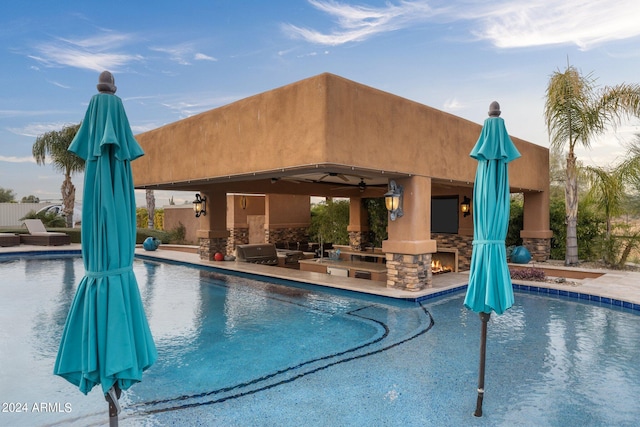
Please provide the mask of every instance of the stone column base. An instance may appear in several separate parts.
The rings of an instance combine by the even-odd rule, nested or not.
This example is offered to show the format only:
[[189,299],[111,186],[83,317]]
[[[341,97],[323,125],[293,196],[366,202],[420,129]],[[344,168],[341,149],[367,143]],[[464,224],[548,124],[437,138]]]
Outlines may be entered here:
[[550,253],[551,239],[547,238],[528,238],[524,237],[523,240],[523,245],[528,249],[531,254],[532,259],[537,262],[547,261],[550,257]]
[[226,243],[226,252],[222,252],[232,256],[235,252],[236,246],[242,244],[249,244],[249,231],[248,227],[237,227],[226,229],[229,233],[229,237]]
[[349,244],[352,249],[357,251],[361,251],[369,242],[368,240],[369,234],[368,232],[356,231],[349,231]]
[[215,253],[219,252],[223,254],[226,254],[227,237],[216,237],[212,238],[199,238],[199,251],[200,259],[203,260],[213,261]]
[[391,253],[386,253],[387,279],[387,288],[392,288],[413,291],[418,291],[432,286],[432,276],[431,265],[432,253],[414,255]]
[[308,234],[308,227],[282,227],[278,228],[270,228],[265,230],[265,242],[272,243],[277,243],[308,242],[309,239]]

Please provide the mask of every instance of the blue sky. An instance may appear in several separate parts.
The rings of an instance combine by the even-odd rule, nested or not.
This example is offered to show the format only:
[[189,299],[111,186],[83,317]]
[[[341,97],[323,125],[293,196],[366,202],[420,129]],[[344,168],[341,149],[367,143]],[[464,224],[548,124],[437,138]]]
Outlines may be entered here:
[[[568,61],[585,74],[592,73],[600,86],[640,82],[640,3],[636,0],[527,0],[405,0],[281,0],[259,1],[223,0],[138,2],[134,0],[101,2],[67,0],[63,2],[39,1],[14,2],[4,6],[0,19],[0,187],[13,190],[18,199],[33,194],[43,200],[59,200],[63,176],[48,166],[36,166],[30,151],[37,135],[81,122],[101,71],[111,70],[135,134],[324,72],[329,72],[434,107],[482,124],[492,100],[499,101],[509,133],[542,146],[549,146],[542,114],[546,87],[551,73],[565,68]],[[624,154],[623,145],[640,132],[637,120],[624,125],[593,143],[591,151],[578,151],[579,159],[590,164],[608,165]],[[172,193],[159,192],[157,206],[165,205]],[[72,178],[81,198],[82,174]],[[177,204],[193,195],[175,194]]]

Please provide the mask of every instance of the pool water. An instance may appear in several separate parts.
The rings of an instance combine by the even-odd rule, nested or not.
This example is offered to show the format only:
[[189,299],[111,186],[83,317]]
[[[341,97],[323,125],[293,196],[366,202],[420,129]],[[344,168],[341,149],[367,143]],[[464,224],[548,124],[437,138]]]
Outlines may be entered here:
[[[463,425],[496,426],[637,425],[640,420],[640,364],[640,316],[632,312],[579,301],[517,292],[515,305],[503,316],[493,315],[489,324],[483,418],[474,418],[477,380],[480,322],[477,315],[463,308],[463,293],[417,303],[386,299],[314,287],[261,281],[178,265],[137,260],[134,266],[151,329],[159,352],[159,359],[145,374],[142,381],[123,394],[120,426],[174,425],[276,426],[362,426]],[[106,425],[107,405],[97,388],[86,397],[69,383],[51,373],[66,315],[84,270],[81,258],[1,257],[0,262],[0,390],[0,425]]]

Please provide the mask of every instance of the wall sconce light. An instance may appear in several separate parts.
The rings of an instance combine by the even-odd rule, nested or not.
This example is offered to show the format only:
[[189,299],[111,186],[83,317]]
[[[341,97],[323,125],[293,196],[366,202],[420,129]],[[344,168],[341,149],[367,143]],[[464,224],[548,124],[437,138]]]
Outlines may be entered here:
[[243,210],[245,210],[247,206],[247,197],[243,195],[240,199],[240,205]]
[[461,203],[461,212],[463,213],[463,217],[467,217],[471,213],[471,209],[470,200],[467,196],[463,196],[463,200]]
[[389,191],[384,195],[385,199],[385,205],[387,209],[390,213],[390,219],[393,221],[402,216],[403,216],[403,211],[402,207],[403,203],[403,188],[401,185],[397,185],[394,180],[389,180]]
[[200,194],[196,194],[196,198],[193,202],[193,207],[195,214],[196,217],[200,217],[202,215],[206,215],[206,197],[201,197]]

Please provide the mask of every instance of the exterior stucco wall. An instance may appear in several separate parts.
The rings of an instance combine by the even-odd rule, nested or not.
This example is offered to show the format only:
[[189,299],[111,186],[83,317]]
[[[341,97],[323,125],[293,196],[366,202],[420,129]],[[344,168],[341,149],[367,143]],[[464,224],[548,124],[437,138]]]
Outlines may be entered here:
[[209,177],[247,173],[275,168],[283,168],[324,161],[326,157],[325,132],[325,85],[317,86],[308,81],[302,81],[279,89],[254,96],[191,117],[136,136],[146,155],[133,163],[135,186],[180,181],[195,180]]
[[198,220],[195,216],[192,205],[173,205],[163,207],[164,211],[164,228],[167,232],[177,228],[180,224],[184,225],[186,233],[185,234],[185,244],[195,245],[199,243],[196,234],[199,224]]
[[[480,133],[481,125],[406,99],[326,73],[214,109],[136,136],[146,155],[132,163],[135,186],[183,182],[313,164],[334,163],[373,169],[391,170],[438,179],[466,182],[473,182],[477,163],[468,156]],[[510,171],[511,186],[515,189],[546,191],[548,184],[548,149],[512,137],[524,160],[516,160]]]

